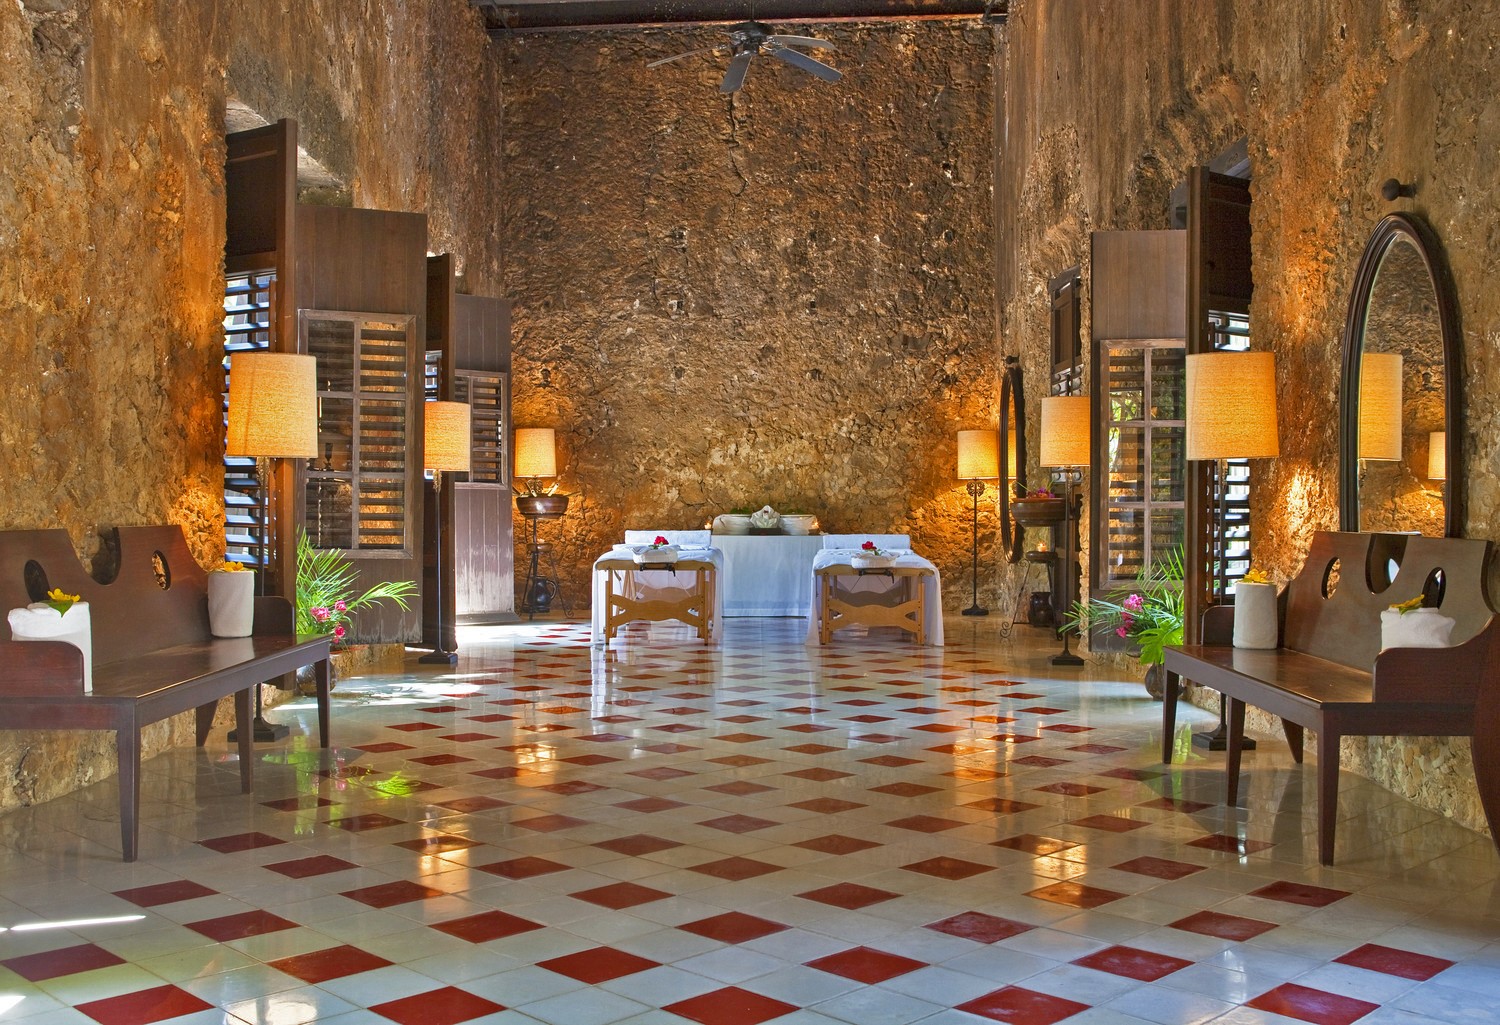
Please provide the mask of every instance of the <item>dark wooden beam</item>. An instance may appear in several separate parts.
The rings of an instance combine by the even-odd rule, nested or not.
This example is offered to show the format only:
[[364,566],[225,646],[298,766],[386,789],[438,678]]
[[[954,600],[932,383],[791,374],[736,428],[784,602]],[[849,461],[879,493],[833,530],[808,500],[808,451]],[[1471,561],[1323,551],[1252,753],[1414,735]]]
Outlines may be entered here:
[[627,30],[729,24],[747,20],[780,23],[954,19],[975,18],[998,24],[1006,19],[1009,0],[760,0],[732,2],[709,0],[504,0],[470,0],[483,13],[491,33],[535,33],[597,29]]

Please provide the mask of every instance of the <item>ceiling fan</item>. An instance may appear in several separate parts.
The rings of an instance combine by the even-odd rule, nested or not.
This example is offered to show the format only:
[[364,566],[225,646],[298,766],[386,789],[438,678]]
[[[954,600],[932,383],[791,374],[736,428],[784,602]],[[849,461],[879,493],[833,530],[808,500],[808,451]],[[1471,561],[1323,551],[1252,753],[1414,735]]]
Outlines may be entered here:
[[720,88],[721,93],[733,93],[743,86],[750,62],[757,54],[766,53],[826,81],[837,82],[843,77],[838,70],[802,52],[794,47],[836,49],[833,43],[812,37],[776,34],[767,25],[754,21],[747,21],[728,27],[729,43],[690,51],[652,62],[647,67],[654,67],[699,54],[730,52],[732,57]]

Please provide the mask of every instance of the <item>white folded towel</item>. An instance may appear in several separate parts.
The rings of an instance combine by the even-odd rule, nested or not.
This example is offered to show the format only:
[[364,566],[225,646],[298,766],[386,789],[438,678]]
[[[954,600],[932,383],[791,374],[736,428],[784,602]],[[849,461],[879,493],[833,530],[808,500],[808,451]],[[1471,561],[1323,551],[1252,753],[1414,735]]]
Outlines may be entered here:
[[83,655],[83,692],[92,692],[91,618],[89,604],[78,601],[61,614],[47,603],[33,603],[24,608],[11,609],[7,617],[14,641],[58,641],[71,644],[80,649]]

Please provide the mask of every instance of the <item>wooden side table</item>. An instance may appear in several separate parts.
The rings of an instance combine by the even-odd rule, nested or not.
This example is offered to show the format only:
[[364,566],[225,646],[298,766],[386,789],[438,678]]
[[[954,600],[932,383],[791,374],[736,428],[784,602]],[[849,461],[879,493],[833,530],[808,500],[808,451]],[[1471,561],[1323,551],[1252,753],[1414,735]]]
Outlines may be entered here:
[[[697,636],[707,644],[711,641],[717,625],[715,621],[716,592],[719,585],[717,568],[711,560],[679,559],[676,563],[640,564],[628,557],[599,559],[594,565],[595,572],[605,572],[603,632],[606,647],[615,636],[620,626],[635,621],[659,622],[677,620],[697,629]],[[635,597],[620,590],[628,578],[627,574],[636,572],[673,572],[678,576],[690,576],[692,585],[681,598]]]
[[[927,644],[925,590],[923,578],[932,575],[932,570],[922,567],[893,567],[875,570],[861,570],[847,564],[835,564],[815,569],[819,597],[817,601],[819,638],[821,644],[828,644],[834,631],[851,625],[892,626],[912,634],[915,642],[921,646]],[[836,583],[838,577],[887,576],[900,582],[902,590],[901,600],[894,604],[888,602],[889,592],[864,592],[841,590]]]

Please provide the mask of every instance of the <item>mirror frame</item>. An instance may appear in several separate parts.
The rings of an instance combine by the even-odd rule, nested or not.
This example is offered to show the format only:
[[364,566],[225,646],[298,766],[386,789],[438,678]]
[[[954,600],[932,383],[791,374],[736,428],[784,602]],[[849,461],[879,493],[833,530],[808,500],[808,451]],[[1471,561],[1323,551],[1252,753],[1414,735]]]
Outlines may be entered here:
[[1465,520],[1465,476],[1462,458],[1462,339],[1455,291],[1439,238],[1419,216],[1396,212],[1383,217],[1373,231],[1358,264],[1345,321],[1339,419],[1339,503],[1341,530],[1359,532],[1358,401],[1360,368],[1369,305],[1382,262],[1394,243],[1408,241],[1420,254],[1436,297],[1443,348],[1447,476],[1444,486],[1444,532],[1447,537],[1462,537]]
[[1015,425],[1015,486],[1025,492],[1027,460],[1023,376],[1018,357],[1006,355],[1001,384],[998,449],[1000,472],[998,506],[1002,547],[1010,564],[1019,563],[1023,557],[1024,531],[1013,519],[1011,506],[1009,453],[1010,425],[1013,418]]

